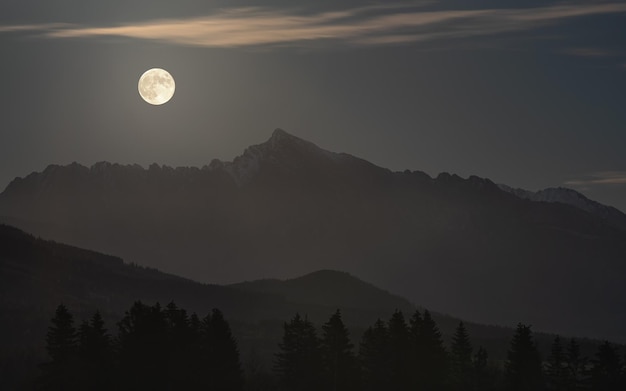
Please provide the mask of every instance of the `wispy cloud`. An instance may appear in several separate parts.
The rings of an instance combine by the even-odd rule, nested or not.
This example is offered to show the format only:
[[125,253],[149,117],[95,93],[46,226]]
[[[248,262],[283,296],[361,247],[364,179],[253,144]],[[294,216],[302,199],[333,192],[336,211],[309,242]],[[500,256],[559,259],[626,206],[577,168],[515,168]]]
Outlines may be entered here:
[[620,55],[621,54],[609,50],[597,48],[583,47],[585,48],[574,48],[566,49],[562,51],[563,54],[575,56],[580,57],[596,57],[594,58],[603,57],[611,57]]
[[451,38],[459,38],[528,30],[570,18],[594,15],[626,12],[626,4],[620,3],[573,5],[515,9],[453,10],[431,11],[396,6],[383,6],[359,8],[340,11],[306,15],[259,8],[240,8],[223,10],[209,16],[181,19],[156,20],[142,23],[99,27],[69,26],[0,26],[0,31],[34,30],[43,32],[48,38],[82,38],[115,36],[158,41],[172,44],[211,47],[238,47],[268,45],[301,45],[313,41],[335,41],[358,45],[383,45]]
[[576,186],[604,185],[621,185],[626,184],[626,171],[605,171],[591,174],[583,177],[583,178],[571,180],[564,183],[565,185]]
[[68,24],[62,23],[50,23],[48,24],[37,24],[15,25],[6,25],[4,26],[0,25],[0,33],[22,32],[25,31],[46,31],[64,28],[71,28],[72,26]]

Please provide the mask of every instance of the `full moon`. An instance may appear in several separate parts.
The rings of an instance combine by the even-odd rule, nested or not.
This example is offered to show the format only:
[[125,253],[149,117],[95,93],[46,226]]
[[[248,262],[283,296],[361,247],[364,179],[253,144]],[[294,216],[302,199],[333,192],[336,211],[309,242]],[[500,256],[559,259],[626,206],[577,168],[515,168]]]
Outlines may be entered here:
[[141,97],[148,103],[154,105],[161,105],[169,101],[175,93],[175,82],[170,73],[163,69],[159,68],[152,68],[143,73],[138,82],[138,90]]

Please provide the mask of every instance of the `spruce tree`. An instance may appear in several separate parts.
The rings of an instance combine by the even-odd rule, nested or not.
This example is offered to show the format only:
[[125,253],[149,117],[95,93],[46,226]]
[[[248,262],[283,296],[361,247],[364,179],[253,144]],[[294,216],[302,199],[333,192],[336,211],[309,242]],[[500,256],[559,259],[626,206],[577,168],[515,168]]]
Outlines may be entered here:
[[121,388],[130,390],[143,389],[161,390],[167,387],[169,383],[169,378],[163,379],[170,373],[169,369],[170,341],[166,319],[160,305],[149,306],[137,301],[118,324],[118,337],[120,353]]
[[567,347],[566,357],[568,376],[568,390],[574,390],[574,391],[583,389],[585,380],[585,375],[587,363],[587,358],[581,356],[580,347],[576,340],[573,337]]
[[390,377],[388,385],[389,389],[400,390],[409,389],[411,384],[412,367],[410,337],[409,330],[403,314],[401,311],[396,310],[392,315],[388,323],[389,348],[388,352],[388,356],[390,372]]
[[195,389],[200,389],[205,382],[206,367],[207,365],[204,359],[209,356],[205,354],[205,343],[203,333],[203,323],[196,313],[193,313],[189,318],[189,327],[188,332],[189,338],[188,342],[190,346],[186,354],[186,362],[188,366],[186,372],[190,378],[189,385]]
[[52,325],[48,329],[46,340],[46,350],[54,362],[66,362],[75,357],[77,345],[77,336],[73,316],[63,304],[57,307],[54,316],[51,321]]
[[623,390],[625,385],[622,380],[622,369],[621,358],[616,349],[606,340],[598,349],[595,357],[592,361],[592,367],[590,373],[590,382],[593,390],[596,391]]
[[170,302],[163,310],[163,319],[165,326],[165,333],[167,340],[163,342],[163,352],[166,354],[163,360],[167,362],[168,374],[162,378],[169,389],[187,389],[195,386],[197,379],[196,362],[192,361],[198,358],[194,351],[199,349],[194,340],[194,336],[190,326],[190,321],[188,316],[186,310],[178,307],[174,302]]
[[282,341],[279,345],[280,350],[276,357],[275,369],[279,376],[283,389],[297,391],[316,391],[322,389],[320,375],[322,372],[322,364],[320,348],[320,343],[313,325],[307,318],[303,318],[297,313],[294,318],[288,323],[284,323],[284,332]]
[[192,328],[197,328],[198,332],[196,336],[197,341],[195,355],[197,355],[196,362],[192,364],[193,372],[196,377],[196,387],[199,389],[211,389],[215,381],[213,378],[215,372],[212,368],[215,358],[213,342],[213,335],[211,313],[209,313],[200,321],[197,316],[192,317],[190,324]]
[[448,354],[444,346],[442,336],[436,323],[433,319],[429,311],[425,309],[420,334],[421,347],[420,351],[422,356],[420,360],[422,364],[422,376],[421,383],[424,390],[440,390],[445,387],[447,382],[448,364]]
[[384,322],[379,318],[373,327],[369,327],[364,333],[360,344],[359,355],[362,371],[362,390],[375,391],[388,389],[389,381],[391,374],[389,362],[389,332]]
[[211,347],[212,356],[210,362],[210,366],[212,374],[212,388],[225,391],[239,391],[243,389],[243,375],[237,343],[231,332],[230,326],[219,309],[213,309],[209,325],[209,343]]
[[77,336],[73,316],[64,305],[60,304],[57,308],[53,317],[46,336],[46,349],[52,361],[42,364],[42,374],[39,380],[39,385],[41,389],[48,390],[74,390],[80,388],[79,378],[78,374],[79,370],[77,356]]
[[561,343],[560,337],[558,335],[554,340],[551,348],[551,352],[546,367],[546,377],[548,388],[549,390],[560,391],[564,391],[569,389],[569,375],[567,365],[567,359]]
[[86,388],[97,390],[108,390],[113,388],[111,381],[113,376],[113,360],[112,341],[110,336],[104,326],[104,321],[99,312],[96,312],[92,317],[89,322],[83,322],[79,330],[79,344],[78,348],[81,368],[81,374]]
[[412,376],[412,387],[415,389],[419,389],[423,375],[424,361],[425,359],[423,349],[422,334],[423,320],[420,313],[417,309],[412,316],[409,323],[409,330],[411,354]]
[[322,334],[321,345],[324,368],[326,376],[326,385],[327,389],[335,391],[342,390],[351,390],[356,389],[357,385],[356,379],[358,378],[356,370],[356,361],[353,350],[354,345],[350,342],[349,333],[342,320],[340,311],[338,309],[322,327]]
[[520,323],[517,327],[516,332],[511,342],[510,350],[508,351],[506,364],[505,364],[507,384],[510,390],[521,391],[537,391],[543,389],[543,385],[542,362],[538,351],[534,343],[530,326],[526,326]]
[[457,390],[466,390],[470,388],[473,367],[472,358],[472,353],[473,351],[467,330],[462,322],[460,322],[456,330],[452,340],[451,351],[451,379],[453,384],[453,388]]

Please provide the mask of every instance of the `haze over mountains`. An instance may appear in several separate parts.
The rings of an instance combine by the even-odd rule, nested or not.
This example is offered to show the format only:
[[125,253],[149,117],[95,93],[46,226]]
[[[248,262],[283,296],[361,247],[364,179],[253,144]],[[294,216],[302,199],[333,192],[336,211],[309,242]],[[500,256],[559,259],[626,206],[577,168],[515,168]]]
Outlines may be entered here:
[[[251,348],[265,350],[270,361],[280,339],[283,322],[298,312],[320,325],[338,309],[353,332],[354,343],[358,341],[361,332],[378,318],[387,319],[395,309],[403,311],[408,317],[417,307],[405,299],[378,288],[345,272],[322,270],[288,280],[269,279],[243,282],[226,286],[199,283],[153,269],[125,263],[120,258],[37,238],[10,226],[0,225],[0,344],[4,347],[0,359],[11,359],[14,352],[33,351],[38,359],[43,350],[44,338],[49,321],[59,303],[64,303],[81,319],[89,318],[96,309],[107,319],[111,330],[116,329],[113,320],[119,318],[137,299],[148,304],[159,302],[164,306],[173,301],[200,315],[219,307],[233,324],[244,355]],[[489,348],[494,360],[504,359],[507,346],[514,329],[510,327],[498,327],[467,323],[473,339],[481,345]],[[450,338],[459,322],[458,318],[432,313],[446,338]],[[538,334],[545,350],[551,343],[551,336]],[[593,342],[589,342],[587,349],[591,354]]]
[[[409,314],[416,308],[405,299],[393,295],[348,274],[334,271],[319,271],[284,283],[292,288],[292,292],[279,289],[267,290],[268,281],[243,283],[232,286],[203,284],[153,269],[126,264],[120,258],[36,238],[10,226],[0,225],[0,316],[2,327],[0,343],[7,351],[37,347],[41,350],[50,316],[61,302],[86,319],[97,309],[111,320],[118,318],[137,300],[152,304],[159,301],[163,306],[172,301],[199,314],[205,314],[213,308],[219,308],[238,324],[256,324],[260,331],[243,338],[244,345],[249,347],[251,342],[269,344],[273,351],[280,335],[282,322],[290,318],[299,311],[317,321],[323,321],[338,308],[342,309],[346,318],[356,327],[364,327],[379,317],[386,317],[397,308]],[[270,337],[262,337],[263,323],[270,321],[275,327]],[[272,279],[272,285],[280,282]],[[297,293],[307,291],[306,295]]]
[[392,172],[350,155],[329,152],[278,129],[266,143],[250,147],[232,162],[214,161],[202,168],[139,167],[100,163],[88,168],[80,165],[50,166],[42,172],[14,180],[0,196],[0,214],[5,221],[40,236],[116,255],[131,261],[204,282],[229,283],[245,280],[292,277],[321,269],[337,269],[346,271],[429,308],[474,321],[510,325],[523,320],[542,330],[624,341],[626,328],[624,275],[626,271],[626,233],[621,212],[612,209],[610,217],[567,202],[539,202],[507,192],[489,180],[476,177],[465,179],[445,173],[433,178],[419,171]]

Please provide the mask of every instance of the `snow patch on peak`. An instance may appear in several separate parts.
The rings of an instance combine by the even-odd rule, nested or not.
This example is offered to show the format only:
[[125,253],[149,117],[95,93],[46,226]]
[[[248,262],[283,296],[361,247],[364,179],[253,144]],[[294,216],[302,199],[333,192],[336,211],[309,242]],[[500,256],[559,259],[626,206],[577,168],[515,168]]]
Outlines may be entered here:
[[569,205],[585,211],[610,222],[614,225],[621,228],[626,228],[626,216],[616,208],[602,204],[588,198],[582,194],[572,189],[560,187],[552,188],[548,188],[535,192],[530,191],[518,188],[514,188],[499,183],[498,187],[504,191],[512,194],[522,199],[526,199],[535,202],[561,203]]
[[513,194],[520,198],[538,202],[559,202],[575,206],[583,209],[588,208],[590,204],[602,205],[589,199],[582,194],[572,189],[560,187],[554,188],[548,188],[534,192],[518,188],[513,188],[499,183],[499,188],[505,191]]

